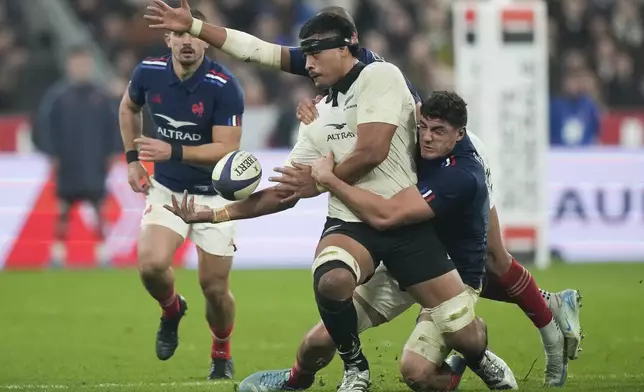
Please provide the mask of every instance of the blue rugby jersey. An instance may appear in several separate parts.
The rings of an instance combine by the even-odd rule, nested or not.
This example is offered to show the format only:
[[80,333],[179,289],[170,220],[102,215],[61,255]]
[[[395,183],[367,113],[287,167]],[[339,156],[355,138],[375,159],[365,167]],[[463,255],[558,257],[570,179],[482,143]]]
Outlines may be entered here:
[[[213,142],[212,126],[240,126],[244,109],[244,98],[243,91],[237,79],[227,68],[206,57],[200,66],[192,76],[182,81],[174,72],[171,55],[157,58],[148,58],[141,62],[134,71],[128,88],[130,99],[139,106],[147,105],[157,129],[157,138],[170,143],[177,143],[187,146],[197,146]],[[211,175],[213,167],[189,164],[176,161],[155,162],[154,173],[155,180],[173,191],[181,192],[187,189],[189,193],[212,195],[216,194],[212,184]]]
[[[290,73],[302,76],[310,76],[306,68],[306,58],[305,56],[299,47],[290,47]],[[385,62],[384,58],[378,54],[366,48],[360,47],[358,51],[358,60],[366,65],[375,62]],[[404,78],[408,87],[413,96],[416,103],[423,101],[418,92],[408,79]]]
[[418,188],[421,194],[435,213],[434,223],[437,234],[454,263],[464,283],[476,289],[480,288],[487,255],[487,234],[489,214],[489,198],[485,172],[481,159],[467,134],[456,146],[448,157],[434,160],[418,159]]

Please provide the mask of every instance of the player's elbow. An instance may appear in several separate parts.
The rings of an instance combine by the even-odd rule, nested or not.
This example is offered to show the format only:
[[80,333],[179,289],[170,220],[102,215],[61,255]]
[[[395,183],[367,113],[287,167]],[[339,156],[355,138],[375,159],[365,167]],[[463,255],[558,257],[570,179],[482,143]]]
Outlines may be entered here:
[[375,217],[369,220],[369,225],[377,230],[382,231],[389,230],[397,225],[396,218],[391,214],[384,213],[380,213]]

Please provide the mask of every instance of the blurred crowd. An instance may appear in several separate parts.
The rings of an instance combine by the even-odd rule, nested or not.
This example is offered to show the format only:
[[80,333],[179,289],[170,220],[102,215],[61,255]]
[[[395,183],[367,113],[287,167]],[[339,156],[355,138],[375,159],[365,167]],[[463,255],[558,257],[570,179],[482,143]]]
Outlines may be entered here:
[[[191,0],[191,5],[203,11],[210,22],[249,32],[267,41],[288,45],[298,45],[297,34],[302,23],[320,8],[329,5],[343,5],[355,16],[361,43],[401,67],[407,76],[423,95],[435,89],[449,89],[453,87],[453,63],[450,0]],[[629,108],[644,105],[644,0],[549,0],[550,92],[556,106],[562,100],[583,95],[597,113],[607,108]],[[118,78],[110,85],[115,95],[122,91],[134,67],[143,57],[167,52],[160,32],[148,29],[146,21],[141,17],[150,0],[64,0],[70,4],[113,64]],[[18,98],[26,83],[23,68],[35,54],[37,46],[46,47],[47,37],[40,37],[27,42],[22,41],[21,20],[17,0],[0,0],[0,111],[33,109],[38,100]],[[293,77],[235,61],[213,49],[210,55],[227,65],[242,80],[248,108],[274,104],[282,108],[279,123],[282,128],[292,120],[296,100],[313,95],[307,79]],[[272,144],[281,146],[285,141],[277,131]],[[52,69],[47,76],[57,75],[57,70]]]

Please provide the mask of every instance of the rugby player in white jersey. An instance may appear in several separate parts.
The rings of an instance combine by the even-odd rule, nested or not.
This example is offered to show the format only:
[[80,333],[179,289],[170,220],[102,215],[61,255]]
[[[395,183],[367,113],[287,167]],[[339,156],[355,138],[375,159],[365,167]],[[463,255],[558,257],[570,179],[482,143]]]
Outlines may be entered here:
[[[497,356],[491,357],[488,352],[485,325],[474,314],[474,303],[429,221],[384,231],[379,231],[362,222],[337,197],[329,196],[329,213],[313,264],[314,292],[320,315],[345,365],[344,376],[339,391],[366,391],[370,382],[369,364],[362,351],[358,334],[358,315],[352,298],[355,288],[369,279],[381,260],[403,288],[407,290],[421,306],[430,312],[446,342],[462,354],[471,368],[495,370],[480,372],[480,376],[503,382],[512,372]],[[337,159],[334,173],[342,180],[387,198],[415,184],[417,180],[413,161],[416,138],[415,102],[406,85],[404,77],[396,66],[386,63],[361,64],[355,56],[357,47],[352,40],[355,30],[352,24],[337,15],[324,14],[315,16],[304,25],[300,33],[302,51],[306,54],[307,68],[316,85],[327,89],[329,95],[319,105],[320,121],[301,126],[298,140],[287,161],[311,165],[314,160],[332,152]],[[283,203],[285,192],[275,187],[263,190],[242,201],[215,209],[196,206],[184,196],[180,206],[176,199],[167,208],[187,222],[220,222],[251,218],[277,212],[293,205],[300,198],[317,196],[321,191],[314,186],[290,197],[290,205]],[[483,379],[488,385],[493,380]]]
[[[505,248],[497,210],[494,204],[492,182],[489,177],[490,197],[490,209],[488,240],[488,255],[486,281],[481,298],[517,304],[539,331],[546,355],[546,370],[545,379],[547,384],[556,384],[562,367],[558,359],[565,348],[568,359],[577,359],[582,338],[579,315],[581,297],[578,291],[569,289],[556,293],[540,290],[534,278]],[[188,31],[233,57],[242,61],[261,65],[294,74],[308,77],[304,56],[299,47],[283,46],[266,42],[245,32],[193,20],[187,1],[181,0],[181,7],[171,8],[161,0],[153,0],[153,5],[148,8],[149,14],[144,17],[151,21],[151,28],[172,30],[178,33]],[[309,170],[291,170],[278,180],[305,188],[310,180]],[[364,47],[359,47],[358,59],[366,64],[384,60],[377,54]],[[346,9],[332,6],[322,9],[320,13],[331,13],[342,17],[351,23],[355,31],[355,24],[352,17]],[[474,146],[485,159],[486,154],[483,144],[475,134],[468,132]],[[420,106],[420,98],[412,85],[406,81],[416,101],[418,109]],[[562,332],[565,339],[564,348],[560,343]],[[351,38],[358,42],[358,32]],[[292,372],[297,373],[297,361]],[[316,116],[310,116],[309,122],[314,120]],[[314,110],[314,103],[308,103]]]

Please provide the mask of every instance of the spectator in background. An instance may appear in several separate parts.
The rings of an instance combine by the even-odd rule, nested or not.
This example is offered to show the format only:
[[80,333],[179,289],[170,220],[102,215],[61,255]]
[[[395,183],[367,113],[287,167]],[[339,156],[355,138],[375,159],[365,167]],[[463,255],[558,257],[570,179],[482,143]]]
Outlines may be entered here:
[[[55,231],[55,241],[52,246],[51,253],[52,266],[62,266],[66,258],[66,250],[64,242],[67,233],[69,214],[72,207],[79,202],[89,202],[97,217],[97,234],[102,242],[105,228],[100,210],[105,194],[108,169],[116,156],[122,152],[117,121],[113,98],[92,82],[93,60],[90,52],[84,47],[72,48],[68,57],[67,70],[67,79],[51,87],[41,105],[37,116],[40,148],[49,157],[56,184],[60,208]],[[106,265],[109,261],[102,243],[96,250],[96,257],[101,265]]]
[[553,98],[550,105],[550,144],[554,146],[579,146],[596,144],[599,134],[599,111],[596,103],[589,95],[584,80],[584,71],[574,70],[565,75],[563,95]]

